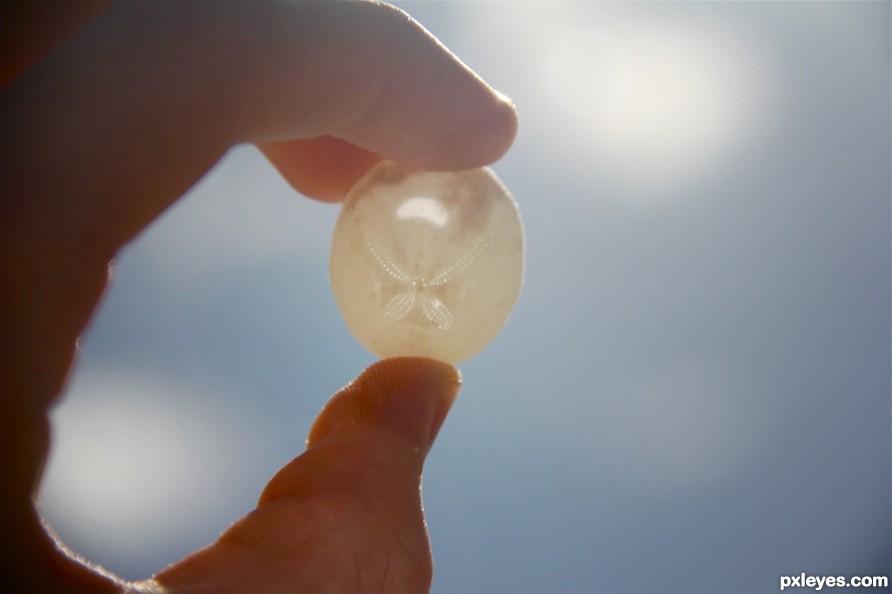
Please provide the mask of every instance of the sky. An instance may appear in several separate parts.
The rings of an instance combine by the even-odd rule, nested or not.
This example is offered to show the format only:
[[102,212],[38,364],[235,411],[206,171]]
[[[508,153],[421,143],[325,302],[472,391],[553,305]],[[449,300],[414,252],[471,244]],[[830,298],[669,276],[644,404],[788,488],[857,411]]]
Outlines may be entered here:
[[[526,234],[526,268],[522,296],[498,339],[460,367],[464,386],[425,466],[423,493],[435,564],[434,593],[623,593],[776,592],[781,575],[892,575],[892,439],[890,401],[892,278],[892,41],[889,2],[603,3],[582,2],[398,3],[519,108],[520,133],[508,154],[492,166],[519,203]],[[327,257],[337,207],[300,198],[252,146],[237,146],[182,200],[118,255],[112,288],[79,345],[80,358],[66,397],[53,413],[54,446],[41,495],[42,510],[67,545],[125,578],[142,578],[208,542],[252,507],[270,476],[303,449],[306,432],[327,398],[375,360],[347,331],[327,283]]]

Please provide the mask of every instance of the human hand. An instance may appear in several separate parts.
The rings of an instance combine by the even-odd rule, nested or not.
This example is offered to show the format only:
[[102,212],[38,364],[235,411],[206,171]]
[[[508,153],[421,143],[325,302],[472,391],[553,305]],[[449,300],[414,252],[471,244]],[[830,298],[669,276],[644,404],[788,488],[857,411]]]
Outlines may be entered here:
[[[87,4],[44,5],[29,22],[29,8],[3,9],[3,91],[0,97],[2,296],[2,385],[3,559],[15,561],[7,574],[29,592],[155,590],[172,592],[425,591],[430,585],[432,567],[418,489],[423,459],[458,390],[458,375],[450,366],[426,359],[393,359],[377,363],[331,400],[311,429],[307,451],[283,468],[266,487],[256,510],[234,524],[217,542],[159,573],[154,581],[129,585],[74,558],[48,536],[32,503],[50,443],[47,410],[61,391],[72,362],[75,343],[104,291],[109,260],[204,174],[234,143],[255,142],[293,186],[314,198],[337,202],[360,176],[383,157],[434,171],[485,165],[503,155],[516,131],[515,110],[405,15],[378,3],[307,3],[120,3],[98,16]],[[70,31],[70,39],[34,61]]]

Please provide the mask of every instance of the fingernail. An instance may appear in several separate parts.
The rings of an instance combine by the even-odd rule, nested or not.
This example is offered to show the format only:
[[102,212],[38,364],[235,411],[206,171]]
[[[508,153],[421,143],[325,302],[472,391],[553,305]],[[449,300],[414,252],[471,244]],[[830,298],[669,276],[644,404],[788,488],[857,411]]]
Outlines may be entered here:
[[496,89],[492,89],[497,98],[502,102],[509,105],[516,110],[515,104],[511,98],[507,95]]

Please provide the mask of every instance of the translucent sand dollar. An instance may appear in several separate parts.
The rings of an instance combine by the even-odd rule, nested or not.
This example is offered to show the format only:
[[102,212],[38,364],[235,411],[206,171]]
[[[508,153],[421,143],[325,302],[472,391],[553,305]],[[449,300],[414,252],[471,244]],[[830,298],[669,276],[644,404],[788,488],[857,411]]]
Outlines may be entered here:
[[369,350],[380,357],[423,356],[454,364],[475,355],[497,336],[513,307],[522,285],[524,244],[523,232],[516,203],[493,173],[485,168],[453,172],[423,172],[385,161],[374,168],[353,187],[343,203],[333,234],[329,273],[335,299],[350,331]]

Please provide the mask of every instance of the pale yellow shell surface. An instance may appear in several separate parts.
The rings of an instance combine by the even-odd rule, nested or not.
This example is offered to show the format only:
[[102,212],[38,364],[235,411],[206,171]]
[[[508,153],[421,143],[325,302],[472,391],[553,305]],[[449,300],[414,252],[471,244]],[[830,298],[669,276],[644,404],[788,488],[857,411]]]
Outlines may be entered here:
[[425,172],[412,170],[391,162],[383,162],[368,173],[351,190],[343,204],[333,234],[329,273],[335,299],[350,331],[369,350],[380,357],[425,356],[454,364],[475,355],[496,337],[513,308],[522,285],[524,250],[523,231],[516,203],[493,173],[485,168],[453,172]]

